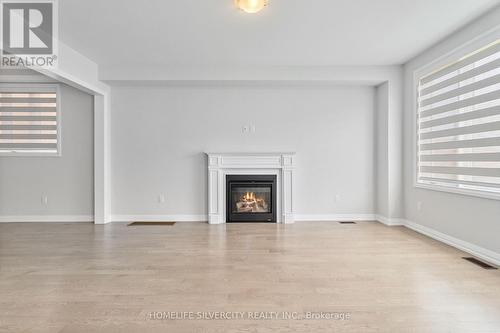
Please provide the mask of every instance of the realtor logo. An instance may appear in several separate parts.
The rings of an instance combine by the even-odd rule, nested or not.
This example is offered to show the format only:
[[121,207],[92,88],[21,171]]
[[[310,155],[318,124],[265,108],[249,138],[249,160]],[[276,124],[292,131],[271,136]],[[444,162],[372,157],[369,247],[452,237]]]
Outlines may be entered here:
[[15,0],[0,0],[1,14],[2,21],[1,28],[1,48],[1,66],[14,67],[22,66],[27,67],[35,66],[40,67],[55,67],[57,40],[56,7],[57,3],[53,0],[38,1],[36,0],[29,1]]

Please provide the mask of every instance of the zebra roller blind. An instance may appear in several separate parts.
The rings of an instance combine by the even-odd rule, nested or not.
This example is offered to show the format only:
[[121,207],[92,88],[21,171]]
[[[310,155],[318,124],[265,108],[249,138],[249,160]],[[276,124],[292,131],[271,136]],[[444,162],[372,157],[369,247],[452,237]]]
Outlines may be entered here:
[[488,193],[500,197],[500,40],[497,41],[427,75],[420,78],[418,82],[418,162],[417,183],[465,190],[469,192]]
[[33,86],[6,86],[0,85],[0,154],[28,154],[35,153],[51,155],[59,153],[59,139],[58,104],[57,87],[45,85]]

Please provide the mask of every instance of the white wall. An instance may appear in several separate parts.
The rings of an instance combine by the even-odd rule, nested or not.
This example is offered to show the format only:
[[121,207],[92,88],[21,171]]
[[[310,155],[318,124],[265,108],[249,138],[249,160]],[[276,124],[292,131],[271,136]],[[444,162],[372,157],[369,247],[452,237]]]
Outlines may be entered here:
[[[374,125],[375,100],[374,87],[308,86],[278,86],[270,84],[261,87],[249,85],[230,86],[180,87],[156,86],[125,86],[112,88],[112,190],[112,214],[117,215],[146,215],[207,214],[206,160],[203,151],[232,152],[257,151],[296,151],[298,155],[297,184],[297,214],[374,214]],[[241,128],[245,124],[256,126],[255,134],[243,134]],[[165,193],[166,202],[162,204],[157,201],[159,193]],[[336,203],[335,195],[340,196]]]
[[376,94],[376,124],[375,128],[376,134],[376,152],[375,156],[376,162],[375,164],[376,168],[376,192],[375,199],[376,213],[381,216],[389,218],[389,169],[389,164],[388,160],[389,156],[388,147],[388,142],[389,138],[388,133],[388,116],[389,102],[388,98],[389,92],[389,83],[385,82],[375,88]]
[[[19,221],[87,220],[92,220],[93,208],[93,97],[74,88],[61,84],[62,146],[62,155],[58,157],[0,157],[0,221]],[[43,206],[41,198],[45,194],[48,198],[48,204]]]
[[[416,188],[413,185],[413,155],[415,151],[413,144],[413,124],[415,120],[413,106],[415,102],[413,98],[413,72],[420,67],[453,50],[498,25],[500,21],[500,6],[497,9],[484,16],[417,57],[405,65],[404,70],[405,93],[404,142],[405,215],[408,220],[458,239],[500,254],[500,201]],[[417,202],[422,202],[422,211],[417,211]]]
[[110,108],[109,87],[99,79],[99,68],[97,64],[61,41],[58,41],[58,57],[57,66],[48,69],[40,68],[33,68],[44,75],[94,96],[94,162],[94,220],[95,224],[102,224],[110,222],[110,208],[111,204],[110,189],[111,170],[109,154],[110,138]]
[[402,68],[397,68],[392,74],[390,79],[375,87],[376,95],[376,152],[375,161],[376,183],[376,191],[375,198],[377,219],[388,225],[401,225],[403,214],[403,186],[402,163],[402,137],[403,133],[402,124],[403,113],[402,100]]

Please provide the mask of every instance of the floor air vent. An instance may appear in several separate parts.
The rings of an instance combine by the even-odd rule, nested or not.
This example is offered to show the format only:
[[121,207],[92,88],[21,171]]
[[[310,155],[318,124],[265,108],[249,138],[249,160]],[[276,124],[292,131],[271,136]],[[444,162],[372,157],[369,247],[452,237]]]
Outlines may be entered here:
[[153,226],[151,225],[157,226],[161,225],[162,226],[172,226],[177,222],[158,222],[140,221],[129,223],[128,226]]
[[352,221],[342,221],[338,223],[342,224],[356,224],[356,222]]
[[464,257],[462,258],[472,263],[485,269],[490,269],[496,270],[497,268],[490,265],[484,262],[472,257]]

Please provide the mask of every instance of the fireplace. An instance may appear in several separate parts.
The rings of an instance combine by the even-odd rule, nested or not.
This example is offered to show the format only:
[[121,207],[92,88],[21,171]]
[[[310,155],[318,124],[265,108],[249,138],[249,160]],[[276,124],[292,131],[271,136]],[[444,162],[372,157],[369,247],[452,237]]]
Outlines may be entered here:
[[[208,220],[210,224],[221,224],[230,221],[237,222],[263,220],[263,222],[294,223],[296,199],[294,194],[296,178],[295,173],[296,158],[294,152],[267,152],[233,153],[206,153],[208,170],[207,185],[207,192]],[[250,176],[255,182],[253,185],[272,182],[276,183],[271,188],[271,205],[263,212],[252,213],[242,216],[243,212],[236,210],[233,215],[233,203],[228,200],[233,200],[228,182],[232,181],[248,181]],[[240,175],[252,175],[239,179],[233,178],[229,179],[226,178]],[[268,213],[268,209],[272,211],[272,214]],[[264,213],[268,215],[264,220]],[[268,178],[270,174],[272,178]]]
[[227,197],[226,210],[227,222],[276,222],[276,175],[226,175],[226,199]]

